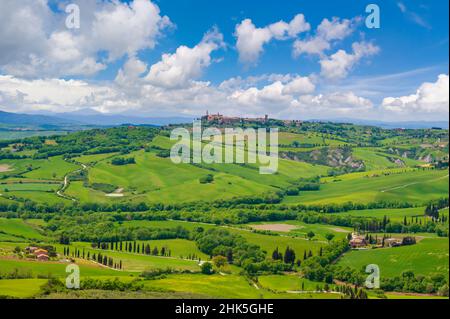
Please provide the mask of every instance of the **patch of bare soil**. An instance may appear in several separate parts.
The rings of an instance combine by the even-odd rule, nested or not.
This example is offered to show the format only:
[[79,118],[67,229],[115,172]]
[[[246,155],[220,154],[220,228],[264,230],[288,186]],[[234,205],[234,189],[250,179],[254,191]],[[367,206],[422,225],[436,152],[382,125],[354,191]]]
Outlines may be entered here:
[[5,172],[11,171],[12,169],[9,165],[5,164],[0,164],[0,173]]

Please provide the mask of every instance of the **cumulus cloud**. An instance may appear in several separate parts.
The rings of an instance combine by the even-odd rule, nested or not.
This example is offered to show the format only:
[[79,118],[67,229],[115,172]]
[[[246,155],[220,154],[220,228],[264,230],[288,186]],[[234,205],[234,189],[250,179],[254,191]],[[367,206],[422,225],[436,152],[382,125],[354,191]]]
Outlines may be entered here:
[[267,107],[271,108],[274,107],[278,108],[277,112],[290,105],[299,95],[311,93],[315,90],[315,86],[308,77],[297,76],[297,77],[290,79],[286,82],[279,80],[262,87],[263,88],[252,87],[245,89],[239,89],[230,93],[228,99],[233,103],[247,107],[258,106],[262,108]]
[[329,57],[325,57],[320,60],[321,70],[321,75],[328,79],[334,80],[338,79],[345,78],[352,69],[362,58],[370,56],[378,53],[380,48],[370,43],[362,42],[355,42],[352,46],[353,53],[348,53],[343,50],[339,50],[333,54]]
[[151,66],[148,74],[144,79],[153,85],[168,88],[184,87],[190,84],[192,80],[196,79],[201,76],[203,70],[211,64],[211,53],[224,45],[223,40],[223,36],[217,29],[213,29],[204,36],[201,42],[192,48],[183,45],[177,48],[176,52],[172,54],[164,54],[159,62]]
[[3,109],[11,111],[34,111],[43,110],[57,112],[72,111],[84,107],[90,107],[94,108],[99,106],[107,100],[113,100],[115,95],[112,89],[107,86],[98,86],[90,84],[84,81],[73,80],[47,79],[28,80],[17,78],[9,75],[0,77],[0,105]]
[[[346,19],[340,19],[334,16],[331,21],[325,18],[317,28],[317,35],[329,41],[334,40],[342,40],[348,36],[354,31],[352,25],[352,20]],[[355,19],[356,21],[359,19]]]
[[[164,30],[172,25],[169,18],[161,15],[158,6],[148,0],[134,0],[129,3],[125,3],[117,1],[109,2],[80,1],[80,9],[82,13],[81,29],[75,30],[66,29],[64,22],[67,15],[49,9],[47,1],[37,1],[28,0],[20,1],[6,0],[0,2],[0,69],[10,74],[23,77],[52,76],[92,75],[106,68],[107,64],[127,54],[131,56],[144,49],[152,49]],[[99,53],[106,53],[106,60],[99,59]]]
[[302,96],[299,100],[299,105],[313,109],[315,112],[320,111],[326,111],[328,115],[330,111],[334,112],[343,113],[348,113],[356,111],[368,110],[373,107],[373,103],[369,100],[365,98],[358,96],[352,92],[336,92],[329,94],[321,94],[314,96]]
[[407,96],[395,97],[387,97],[382,100],[382,107],[386,110],[401,113],[416,113],[420,112],[427,113],[437,113],[444,114],[449,112],[449,76],[446,74],[440,74],[436,82],[425,82],[417,89],[416,93]]
[[[9,76],[0,76],[0,109],[23,112],[43,110],[55,112],[73,111],[89,107],[98,111],[112,113],[135,110],[143,114],[156,113],[181,113],[195,115],[202,114],[206,109],[223,112],[226,107],[227,114],[242,115],[250,114],[257,115],[267,112],[277,114],[290,106],[292,102],[304,94],[310,94],[314,92],[315,86],[309,78],[296,75],[288,75],[270,74],[252,79],[241,79],[239,84],[231,79],[226,81],[234,85],[213,86],[208,82],[193,81],[188,85],[168,88],[152,84],[140,77],[148,67],[141,61],[136,58],[131,58],[118,73],[115,82],[103,85],[95,84],[83,81],[51,79],[41,80],[30,80]],[[252,86],[262,82],[268,83],[262,87]]]
[[359,19],[357,18],[352,20],[346,19],[340,19],[334,16],[331,20],[324,18],[317,28],[315,36],[309,38],[304,40],[297,39],[293,45],[293,54],[295,58],[303,54],[316,55],[323,55],[323,52],[330,49],[332,41],[342,40],[352,34]]
[[235,27],[235,35],[237,39],[236,47],[239,54],[239,59],[242,63],[251,64],[255,64],[264,50],[264,45],[268,43],[273,39],[280,40],[285,40],[290,38],[294,38],[301,33],[310,30],[310,24],[305,19],[304,14],[298,14],[288,23],[281,21],[259,28],[254,25],[251,19],[245,19]]
[[133,84],[140,78],[140,76],[146,72],[148,68],[146,63],[140,60],[136,57],[132,55],[125,63],[121,69],[119,69],[118,73],[114,81],[120,85],[129,86]]
[[150,1],[146,0],[135,0],[129,4],[117,2],[111,5],[107,5],[99,11],[95,13],[95,17],[92,26],[92,45],[96,46],[97,50],[104,50],[108,51],[109,57],[113,60],[127,54],[132,55],[142,49],[154,48],[157,39],[161,34],[162,30],[172,25],[168,16],[161,16],[159,7]]

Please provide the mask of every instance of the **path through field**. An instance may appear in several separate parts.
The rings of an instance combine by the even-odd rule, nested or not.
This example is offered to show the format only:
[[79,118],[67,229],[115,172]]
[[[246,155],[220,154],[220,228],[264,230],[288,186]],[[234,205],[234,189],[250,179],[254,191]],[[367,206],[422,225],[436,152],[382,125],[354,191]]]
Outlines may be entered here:
[[416,182],[410,183],[403,185],[398,186],[387,189],[381,190],[382,193],[394,190],[399,189],[405,188],[410,186],[423,183],[427,183],[443,179],[449,177],[449,174],[445,175],[447,176],[444,176],[431,180],[423,182]]
[[63,193],[65,189],[69,186],[69,182],[68,175],[72,173],[76,173],[80,171],[88,169],[86,168],[88,167],[84,164],[80,163],[80,164],[82,167],[82,168],[69,173],[64,176],[64,180],[62,188],[56,192],[57,195],[65,199],[71,200],[73,201],[77,201],[76,199],[68,196]]

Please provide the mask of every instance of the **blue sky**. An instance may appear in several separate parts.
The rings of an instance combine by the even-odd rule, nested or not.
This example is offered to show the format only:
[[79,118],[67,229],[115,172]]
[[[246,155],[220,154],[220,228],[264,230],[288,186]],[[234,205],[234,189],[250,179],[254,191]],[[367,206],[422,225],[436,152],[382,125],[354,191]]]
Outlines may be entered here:
[[[267,112],[272,117],[291,118],[317,117],[324,118],[348,117],[371,118],[376,117],[383,120],[438,119],[448,115],[448,39],[448,0],[429,1],[407,0],[364,1],[286,0],[237,1],[175,0],[92,1],[86,0],[72,1],[80,6],[81,29],[69,30],[63,25],[67,15],[63,10],[71,1],[50,1],[39,5],[30,0],[25,0],[21,8],[29,6],[31,17],[25,17],[36,22],[36,27],[15,32],[14,25],[26,22],[14,0],[4,0],[0,5],[0,12],[14,12],[0,21],[10,27],[0,30],[0,50],[7,53],[0,60],[0,109],[39,112],[67,112],[88,108],[107,113],[130,113],[144,115],[199,115],[207,109],[235,115],[256,115]],[[365,7],[373,2],[380,7],[381,28],[369,30],[365,25]],[[319,42],[326,47],[313,52],[306,49]],[[36,45],[27,44],[28,38],[40,39]],[[66,89],[72,93],[60,97]]]
[[[429,27],[421,26],[407,14],[402,13],[398,5],[399,1],[352,1],[303,1],[299,0],[283,1],[251,0],[247,1],[169,0],[155,1],[163,13],[169,16],[177,27],[170,35],[160,41],[159,50],[141,55],[150,62],[157,62],[161,53],[174,51],[181,43],[193,47],[201,38],[205,31],[215,24],[224,35],[224,39],[231,47],[216,55],[224,58],[223,62],[212,65],[203,78],[219,83],[235,75],[257,75],[261,73],[310,73],[318,70],[318,65],[306,57],[295,59],[291,58],[291,42],[273,42],[267,45],[257,67],[249,68],[238,64],[238,55],[232,46],[236,41],[233,35],[236,24],[246,18],[250,18],[256,26],[264,26],[280,20],[289,21],[298,13],[303,13],[310,24],[315,27],[325,18],[339,17],[348,18],[365,15],[366,4],[377,3],[381,10],[381,29],[360,28],[368,39],[373,39],[382,49],[379,55],[373,58],[371,64],[366,64],[355,70],[354,74],[369,76],[404,72],[424,68],[436,68],[416,78],[416,87],[424,81],[434,80],[437,72],[446,73],[448,69],[448,8],[449,2],[444,0],[430,1],[403,1],[410,11],[420,16]],[[350,38],[343,46],[347,47],[352,43]]]

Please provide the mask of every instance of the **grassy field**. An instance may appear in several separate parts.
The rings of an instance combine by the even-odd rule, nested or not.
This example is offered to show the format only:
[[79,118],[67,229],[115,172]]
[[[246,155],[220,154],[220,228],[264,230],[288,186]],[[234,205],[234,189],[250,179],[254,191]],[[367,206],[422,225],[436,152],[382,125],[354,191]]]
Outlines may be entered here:
[[413,166],[423,164],[423,163],[396,155],[390,154],[385,153],[378,149],[370,148],[353,148],[353,154],[356,159],[363,160],[366,168],[366,170],[376,170],[388,168],[394,168],[400,166],[388,158],[394,159],[398,159],[402,161],[406,166]]
[[314,241],[310,241],[303,238],[298,238],[294,236],[275,236],[267,235],[256,233],[250,231],[234,229],[229,228],[230,231],[239,234],[245,238],[248,242],[259,246],[269,254],[267,255],[271,255],[273,251],[277,248],[284,253],[284,251],[288,246],[295,251],[297,257],[302,257],[305,251],[308,253],[310,249],[314,255],[317,255],[319,251],[321,246],[328,245],[323,242]]
[[[52,262],[54,261],[43,262],[27,260],[11,259],[2,257],[0,260],[0,269],[2,273],[9,273],[17,271],[22,274],[28,274],[33,277],[42,276],[48,276],[50,275],[56,277],[63,278],[67,277],[66,268],[69,263],[65,262]],[[80,267],[80,277],[105,276],[129,276],[131,272],[114,270],[87,261],[77,260],[76,264]]]
[[12,279],[8,280],[4,279],[0,281],[0,296],[5,296],[17,298],[28,298],[32,297],[40,292],[40,287],[48,281],[45,279]]
[[28,241],[27,239],[20,237],[19,237],[12,235],[1,233],[0,234],[0,242],[4,241],[7,242],[23,242]]
[[142,200],[157,202],[163,201],[172,203],[176,202],[200,200],[212,200],[220,198],[231,198],[235,196],[249,195],[257,193],[262,193],[271,189],[271,187],[265,185],[252,182],[240,177],[224,173],[214,173],[214,182],[209,184],[200,184],[199,179],[211,173],[211,171],[193,166],[189,164],[183,164],[175,165],[168,159],[160,158],[151,153],[138,152],[133,154],[136,160],[136,164],[132,165],[116,166],[112,165],[106,161],[102,161],[89,171],[89,181],[92,183],[108,183],[124,189],[131,196],[137,201]]
[[[325,147],[351,146],[353,159],[365,162],[365,171],[332,176],[348,166],[339,162],[340,167],[323,166],[280,158],[276,175],[261,175],[259,169],[261,163],[239,164],[174,164],[160,149],[168,150],[175,142],[154,132],[135,127],[92,131],[71,141],[60,138],[49,139],[33,149],[26,145],[22,151],[15,152],[17,146],[4,144],[3,152],[14,151],[15,155],[26,155],[26,159],[0,160],[0,201],[3,216],[32,216],[40,219],[0,218],[0,275],[17,273],[30,279],[0,279],[0,294],[22,298],[36,296],[50,275],[62,279],[67,275],[65,270],[70,261],[63,257],[64,246],[57,243],[61,232],[70,231],[70,252],[77,250],[90,256],[100,253],[123,265],[123,270],[115,270],[90,260],[72,257],[80,267],[82,278],[112,279],[117,277],[122,281],[141,280],[146,290],[137,292],[101,291],[80,291],[79,296],[127,298],[131,296],[185,298],[341,298],[339,294],[314,292],[324,288],[325,283],[317,283],[301,278],[304,267],[295,267],[293,272],[270,275],[266,272],[244,276],[244,268],[229,265],[212,275],[202,275],[199,260],[205,261],[211,258],[199,250],[195,241],[184,239],[169,239],[137,241],[139,247],[149,244],[151,249],[164,247],[171,256],[157,256],[113,250],[94,249],[90,242],[77,242],[103,234],[84,234],[81,226],[68,230],[71,221],[68,216],[80,219],[80,223],[98,221],[98,228],[112,225],[113,231],[128,238],[142,238],[139,228],[173,228],[181,225],[192,233],[199,227],[208,229],[220,227],[243,237],[248,243],[256,245],[266,252],[269,259],[276,248],[283,254],[289,245],[300,260],[310,251],[317,257],[321,248],[329,246],[325,236],[331,232],[336,240],[346,237],[353,228],[321,224],[308,224],[295,220],[252,223],[241,225],[225,224],[229,214],[263,209],[289,211],[289,204],[323,205],[348,203],[399,202],[413,204],[414,208],[359,210],[336,213],[336,216],[353,216],[382,219],[385,215],[393,222],[414,221],[417,217],[424,225],[424,210],[429,201],[448,196],[449,171],[417,168],[422,162],[400,156],[408,147],[411,158],[423,158],[428,155],[443,157],[449,146],[438,144],[437,135],[430,132],[416,132],[422,138],[413,138],[410,132],[381,132],[381,137],[374,138],[370,128],[355,127],[350,131],[342,127],[337,130],[332,123],[324,124],[312,123],[300,128],[285,128],[290,132],[280,132],[279,143],[282,151],[307,152]],[[368,264],[379,264],[382,277],[394,277],[409,269],[417,275],[429,276],[435,273],[445,273],[448,279],[449,263],[449,242],[435,233],[414,233],[418,244],[402,247],[348,251],[336,261],[338,265],[361,269]],[[233,207],[227,203],[216,210],[204,210],[202,205],[183,206],[186,202],[223,200],[285,191],[300,179],[318,176],[320,180],[320,191],[301,191],[297,196],[285,196],[281,204],[259,206],[250,204]],[[211,223],[187,222],[171,220],[153,221],[134,219],[164,216],[166,211],[156,208],[146,212],[133,212],[132,206],[100,207],[92,216],[88,202],[101,204],[130,203],[148,203],[181,204],[169,207],[184,217],[190,214],[200,216]],[[36,241],[55,246],[59,256],[46,263],[21,257],[12,251],[18,246],[23,249]],[[34,160],[31,156],[55,149],[48,154],[61,154],[57,149],[71,146],[74,140],[79,144],[73,155],[76,165],[58,156]],[[78,181],[71,180],[64,193],[75,200],[64,199],[56,194],[68,173],[80,170],[83,165],[88,175],[80,175]],[[169,268],[178,271],[152,280],[138,277],[143,271]],[[45,212],[44,204],[67,203],[55,213]],[[134,164],[113,165],[112,160],[119,157],[136,159]],[[85,155],[89,150],[113,150],[117,153]],[[25,200],[31,200],[39,204],[35,210],[27,211]],[[210,174],[215,177],[211,183],[200,183],[201,179]],[[323,155],[310,161],[332,164]],[[414,298],[409,295],[387,294],[387,298]],[[18,203],[20,208],[5,208],[5,204]],[[407,233],[389,235],[393,237],[412,236]],[[307,239],[307,232],[316,234],[312,240]],[[68,292],[65,297],[76,296],[78,292]],[[93,147],[86,151],[84,140]],[[295,147],[296,142],[312,147]],[[440,214],[448,216],[448,209],[443,209]],[[439,231],[444,231],[447,226],[441,223]],[[389,137],[395,134],[406,135],[401,137]],[[105,193],[115,190],[114,196]],[[383,234],[371,233],[380,238]]]
[[38,227],[34,224],[30,224],[25,221],[21,219],[12,219],[0,218],[0,232],[3,232],[5,234],[23,238],[31,240],[39,240],[39,241],[48,239],[47,236],[42,235],[42,231],[40,231]]
[[64,192],[65,195],[69,196],[78,200],[82,202],[90,202],[103,203],[117,201],[121,198],[111,198],[107,197],[105,193],[89,188],[83,186],[83,182],[79,181],[72,181],[68,187]]
[[57,194],[52,192],[32,191],[16,191],[12,192],[4,193],[3,196],[6,196],[14,198],[18,198],[22,200],[30,200],[39,203],[46,204],[44,203],[54,204],[62,202],[69,203],[71,202],[67,200],[56,195]]
[[[67,194],[83,201],[103,201],[122,200],[161,202],[171,203],[201,200],[229,199],[234,197],[254,195],[276,190],[280,187],[286,187],[298,177],[309,177],[326,174],[328,167],[280,159],[278,173],[274,175],[261,175],[256,164],[243,165],[231,164],[202,164],[198,166],[187,164],[174,165],[169,158],[160,158],[153,152],[148,153],[141,151],[128,155],[135,158],[137,164],[120,166],[115,166],[110,163],[110,156],[101,157],[92,155],[79,158],[83,162],[97,162],[89,171],[89,183],[106,183],[124,189],[124,196],[120,198],[103,198],[103,194],[90,189],[83,188],[80,183],[71,185],[67,191]],[[214,182],[207,184],[200,184],[199,179],[209,174],[214,175]],[[151,143],[170,143],[163,137],[158,137]]]
[[412,270],[417,275],[428,275],[432,273],[440,273],[445,274],[448,280],[449,266],[449,243],[448,238],[427,238],[420,241],[415,245],[392,248],[352,251],[348,252],[339,260],[338,264],[342,266],[347,266],[356,269],[361,269],[369,264],[377,264],[380,268],[381,276],[389,277],[400,276],[403,271]]
[[286,197],[284,203],[323,204],[352,202],[359,203],[365,203],[377,201],[399,201],[420,204],[424,204],[424,199],[428,200],[440,198],[449,191],[449,176],[447,170],[427,170],[425,171],[415,171],[385,176],[371,177],[362,177],[354,179],[350,179],[334,182],[329,182],[322,185],[319,191],[302,192],[299,196]]
[[[159,221],[157,220],[153,221],[143,220],[133,220],[131,221],[127,221],[120,223],[121,226],[126,227],[138,227],[161,228],[174,228],[180,226],[190,231],[194,231],[196,228],[201,227],[205,229],[213,228],[218,226],[211,224],[193,222],[189,222],[174,220],[163,220]],[[116,223],[118,225],[120,224]]]
[[98,162],[114,156],[118,154],[116,153],[105,153],[107,154],[102,154],[84,155],[79,157],[75,157],[74,160],[80,163],[86,164],[90,164]]
[[210,298],[240,298],[253,299],[276,298],[317,298],[328,299],[339,298],[339,295],[327,294],[323,293],[319,294],[290,294],[274,293],[263,289],[257,288],[243,277],[234,275],[215,275],[187,274],[185,275],[170,275],[163,279],[148,281],[145,282],[145,287],[152,289],[158,288],[178,292],[189,292],[206,296]]
[[[146,245],[149,244],[152,249],[156,246],[159,250],[163,247],[170,249],[171,253],[171,257],[184,259],[189,255],[196,255],[203,260],[209,259],[209,256],[206,255],[199,250],[194,242],[189,240],[183,239],[161,239],[159,240],[155,240],[141,241],[137,240],[136,242],[141,248],[142,244]],[[92,246],[88,243],[75,242],[70,246],[83,248],[88,249]],[[129,253],[122,253],[129,257]],[[139,253],[137,256],[142,257]]]
[[[78,248],[81,250],[84,248],[86,255],[89,251],[91,257],[93,253],[98,254],[99,252],[107,256],[113,258],[117,263],[120,259],[123,264],[123,270],[131,272],[141,272],[145,270],[159,268],[165,269],[169,267],[174,269],[181,270],[199,271],[200,269],[198,261],[181,259],[173,254],[172,257],[149,256],[141,254],[117,251],[101,250],[92,248],[89,243],[73,243],[71,246],[71,250]],[[58,253],[63,254],[63,246],[59,245],[56,245]],[[152,240],[150,243],[152,248],[154,247]]]
[[359,210],[351,211],[339,213],[340,215],[347,216],[372,217],[382,219],[386,216],[391,220],[389,221],[404,222],[404,217],[408,217],[408,221],[413,217],[418,217],[418,219],[424,221],[425,219],[429,220],[430,218],[424,216],[425,207],[415,207],[411,208],[391,209],[381,209]]
[[[207,224],[190,222],[176,221],[132,221],[123,223],[124,227],[131,226],[137,226],[163,228],[180,226],[192,231],[198,227],[202,227],[205,229],[216,227],[222,227],[229,231],[240,235],[246,239],[250,243],[260,246],[264,250],[270,254],[278,247],[282,252],[288,246],[295,250],[297,256],[302,257],[305,250],[308,253],[310,249],[315,254],[317,254],[321,247],[328,244],[325,242],[316,240],[310,241],[304,238],[303,234],[286,234],[278,236],[267,235],[253,232],[248,229],[242,229],[233,227],[221,226],[216,226],[212,224]],[[317,225],[312,225],[312,227],[322,228],[324,233],[327,226]]]
[[[308,224],[298,221],[278,221],[273,223],[264,222],[260,223],[252,223],[247,225],[251,227],[264,225],[264,230],[268,230],[277,233],[281,235],[295,236],[303,239],[307,239],[307,233],[311,231],[315,234],[312,241],[326,241],[325,235],[330,233],[336,236],[333,238],[345,238],[347,234],[352,232],[352,229],[347,227],[340,227],[331,225],[315,224]],[[272,224],[283,224],[295,226],[295,228],[288,231],[275,231],[270,229]]]
[[[69,163],[63,160],[61,156],[54,156],[56,157],[51,157],[47,160],[43,159],[37,160],[30,159],[14,160],[13,163],[14,173],[18,173],[25,172],[23,175],[24,177],[37,179],[62,180],[64,175],[78,168],[78,166],[74,164]],[[27,172],[28,167],[32,168],[32,170]],[[7,160],[1,161],[8,164]]]
[[[258,282],[261,287],[275,291],[279,292],[294,291],[317,291],[317,288],[323,289],[325,284],[322,282],[313,282],[307,279],[301,277],[297,275],[267,275],[263,276],[258,276]],[[331,284],[329,286],[331,290],[335,285]]]
[[55,192],[60,186],[59,184],[39,183],[17,183],[13,184],[0,184],[0,192],[11,191],[11,192],[22,191],[29,191],[50,192]]
[[288,145],[294,143],[292,142],[297,142],[301,144],[316,144],[330,146],[336,146],[349,144],[346,142],[330,138],[327,134],[324,135],[310,132],[308,133],[301,133],[279,132],[279,144],[284,145]]

